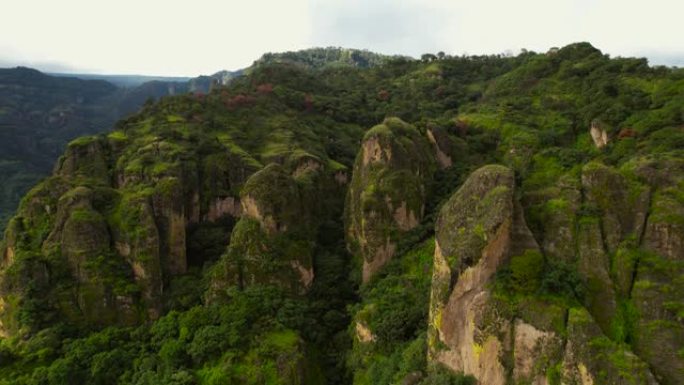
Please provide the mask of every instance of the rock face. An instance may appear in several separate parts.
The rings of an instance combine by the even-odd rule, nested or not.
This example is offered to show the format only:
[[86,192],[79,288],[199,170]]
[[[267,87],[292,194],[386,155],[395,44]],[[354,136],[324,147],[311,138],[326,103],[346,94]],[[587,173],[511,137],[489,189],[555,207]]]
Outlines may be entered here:
[[430,181],[436,165],[430,143],[417,129],[396,118],[388,118],[382,124],[371,129],[366,134],[355,163],[346,205],[346,220],[348,247],[352,253],[363,258],[362,279],[365,283],[391,259],[396,250],[398,240],[402,234],[416,227],[422,219]]
[[647,159],[638,164],[636,173],[655,187],[649,213],[643,235],[642,252],[638,254],[632,292],[633,302],[640,316],[635,329],[635,352],[651,365],[658,381],[664,384],[684,384],[684,320],[682,310],[684,306],[684,229],[684,200],[681,194],[684,189],[684,162],[671,160],[659,161]]
[[[652,172],[664,166],[641,165],[628,178],[625,173],[597,163],[590,163],[583,168],[579,180],[568,179],[547,192],[543,207],[553,209],[540,214],[545,226],[539,245],[527,226],[522,205],[517,202],[513,172],[502,166],[486,166],[474,172],[441,209],[436,224],[436,239],[428,334],[428,361],[442,363],[455,371],[471,374],[484,384],[530,383],[597,384],[681,384],[682,358],[675,355],[682,350],[682,324],[670,310],[682,301],[679,285],[681,240],[678,217],[683,210],[672,194],[682,180],[672,176],[676,167],[670,164],[670,181],[659,181],[651,202]],[[549,257],[575,267],[586,290],[580,304],[570,304],[525,294],[524,287],[544,271],[534,272],[533,265],[543,269]],[[497,295],[494,290],[503,274],[512,274],[513,280],[520,271],[526,272],[515,297]],[[663,284],[673,289],[664,295]],[[576,247],[566,247],[566,241]]]
[[502,166],[486,166],[474,172],[442,208],[436,223],[436,247],[434,260],[429,327],[429,356],[431,360],[441,363],[454,370],[474,375],[480,382],[494,385],[506,383],[506,369],[498,358],[504,355],[512,340],[510,320],[499,313],[487,287],[497,271],[509,258],[514,247],[513,239],[516,205],[514,201],[514,176],[512,171]]
[[562,383],[577,384],[621,384],[625,383],[644,384],[658,384],[650,370],[648,365],[631,352],[612,341],[603,334],[588,312],[582,309],[570,309],[567,326],[568,338],[563,356],[562,369]]
[[608,136],[606,131],[601,126],[598,122],[592,122],[590,130],[590,134],[594,143],[596,148],[600,149],[604,147],[608,144]]
[[64,156],[59,159],[54,170],[55,174],[67,177],[74,177],[89,178],[101,181],[109,185],[108,154],[107,144],[93,137],[84,137],[76,140],[69,145]]
[[[241,214],[234,207],[241,184],[259,166],[230,148],[221,147],[198,163],[179,159],[187,149],[176,143],[155,137],[139,138],[133,143],[121,133],[107,137],[87,137],[74,141],[57,164],[53,175],[29,193],[7,230],[1,252],[0,293],[4,303],[0,312],[0,328],[6,334],[43,327],[60,318],[77,325],[129,325],[158,318],[163,310],[164,285],[173,277],[186,273],[188,265],[186,228],[204,218],[210,221]],[[31,317],[17,318],[21,310],[29,306],[32,310]],[[201,184],[198,175],[206,175]]]
[[[313,268],[314,248],[320,224],[337,210],[313,198],[320,195],[340,196],[340,186],[335,180],[335,172],[325,168],[320,161],[309,159],[291,167],[293,171],[289,172],[287,167],[273,163],[251,176],[245,184],[240,196],[242,217],[233,230],[229,248],[215,269],[208,295],[209,299],[220,297],[227,287],[242,287],[259,284],[271,284],[283,287],[293,293],[305,294],[311,286],[315,275]],[[342,206],[339,198],[332,206]]]
[[427,137],[433,146],[435,152],[435,156],[439,164],[440,168],[444,169],[453,166],[453,160],[451,155],[452,149],[452,145],[451,140],[445,132],[440,127],[432,127],[427,129]]
[[[233,232],[230,245],[225,262],[229,268],[228,274],[237,274],[225,282],[231,285],[246,286],[261,283],[273,283],[288,287],[294,292],[305,292],[310,286],[313,276],[313,249],[306,245],[310,239],[305,234],[316,234],[311,227],[313,215],[306,206],[296,181],[283,167],[277,164],[272,164],[255,174],[247,181],[241,197],[243,217],[237,224]],[[302,247],[293,254],[287,253],[287,246],[294,246],[298,244]]]

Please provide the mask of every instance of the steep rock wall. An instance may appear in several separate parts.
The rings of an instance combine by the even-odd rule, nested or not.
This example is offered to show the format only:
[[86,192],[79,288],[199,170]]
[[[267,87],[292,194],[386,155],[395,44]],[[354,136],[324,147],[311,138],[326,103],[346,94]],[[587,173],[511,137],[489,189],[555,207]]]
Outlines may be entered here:
[[396,118],[388,118],[380,125],[373,128],[367,132],[356,159],[346,203],[346,220],[348,248],[354,254],[362,258],[362,281],[366,282],[391,259],[396,251],[397,243],[402,234],[416,227],[423,218],[430,180],[436,167],[436,160],[429,141],[414,127]]
[[[529,383],[538,384],[562,383],[567,384],[679,384],[681,359],[674,354],[682,348],[681,323],[669,309],[681,302],[680,291],[664,292],[661,285],[678,286],[678,263],[667,263],[680,257],[667,252],[679,250],[677,221],[672,219],[681,213],[676,199],[658,198],[673,191],[670,184],[655,188],[655,199],[650,203],[652,186],[646,177],[635,179],[601,164],[588,164],[582,171],[580,181],[566,183],[543,194],[552,194],[553,206],[562,208],[542,215],[549,227],[538,244],[526,224],[523,207],[518,203],[513,172],[503,166],[486,166],[474,172],[442,208],[436,223],[436,240],[428,335],[428,362],[443,364],[455,371],[473,375],[483,384]],[[544,273],[543,268],[563,262],[575,267],[585,288],[583,296],[569,302],[537,295],[539,288],[525,293],[525,286]],[[496,286],[511,273],[514,280],[521,271],[526,274],[518,294],[497,292]],[[632,332],[625,331],[625,317],[634,317],[639,326]],[[667,206],[668,221],[665,225],[654,205]],[[655,264],[662,270],[666,264],[671,270],[656,272]],[[576,246],[568,248],[563,245],[569,241]],[[577,224],[570,229],[560,230],[569,224]],[[639,249],[640,233],[645,241]],[[635,307],[636,315],[626,312]]]

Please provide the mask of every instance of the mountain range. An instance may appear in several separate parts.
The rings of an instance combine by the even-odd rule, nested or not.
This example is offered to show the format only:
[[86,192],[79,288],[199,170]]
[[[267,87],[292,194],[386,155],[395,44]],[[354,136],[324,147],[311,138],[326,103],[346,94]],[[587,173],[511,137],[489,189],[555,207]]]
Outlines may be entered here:
[[[225,82],[215,80],[205,92],[169,92],[169,83],[156,81],[123,90],[105,81],[52,77],[27,69],[16,69],[0,91],[12,136],[2,140],[8,159],[28,159],[61,146],[40,147],[51,132],[75,133],[47,177],[38,182],[41,168],[8,223],[0,248],[0,384],[485,384],[623,384],[684,385],[684,69],[650,66],[644,58],[611,58],[588,43],[577,43],[542,53],[525,51],[516,56],[451,56],[440,53],[416,59],[336,48],[267,55]],[[130,102],[140,88],[159,91],[156,100]],[[19,180],[26,175],[23,166],[14,169]]]

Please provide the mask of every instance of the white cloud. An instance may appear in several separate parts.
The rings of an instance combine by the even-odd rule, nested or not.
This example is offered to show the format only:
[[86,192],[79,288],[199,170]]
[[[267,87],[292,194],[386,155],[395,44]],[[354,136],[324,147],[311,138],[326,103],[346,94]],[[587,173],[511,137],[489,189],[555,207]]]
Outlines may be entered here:
[[371,49],[379,52],[414,55],[442,50],[455,54],[499,53],[524,48],[540,51],[578,41],[588,41],[611,55],[649,55],[655,63],[678,64],[684,61],[683,24],[678,20],[684,12],[684,3],[672,0],[651,0],[647,2],[631,0],[327,0],[223,0],[174,1],[170,0],[2,0],[3,21],[0,25],[0,63],[10,62],[112,73],[135,73],[169,75],[193,75],[247,66],[263,53],[329,45]]

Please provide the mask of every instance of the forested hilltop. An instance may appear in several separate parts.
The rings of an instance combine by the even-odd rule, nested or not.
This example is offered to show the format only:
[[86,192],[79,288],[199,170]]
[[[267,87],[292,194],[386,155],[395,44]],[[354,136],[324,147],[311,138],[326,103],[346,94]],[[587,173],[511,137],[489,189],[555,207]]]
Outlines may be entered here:
[[347,65],[318,65],[321,56],[313,50],[304,54],[308,64],[292,62],[293,52],[262,62],[208,93],[188,93],[163,98],[118,123],[109,133],[72,140],[49,176],[25,195],[0,244],[0,384],[511,384],[684,384],[684,69],[650,67],[645,59],[610,58],[586,42],[543,53],[525,52],[515,57],[426,55],[419,60],[397,57],[376,61],[369,52],[361,61],[341,51],[330,59]]

